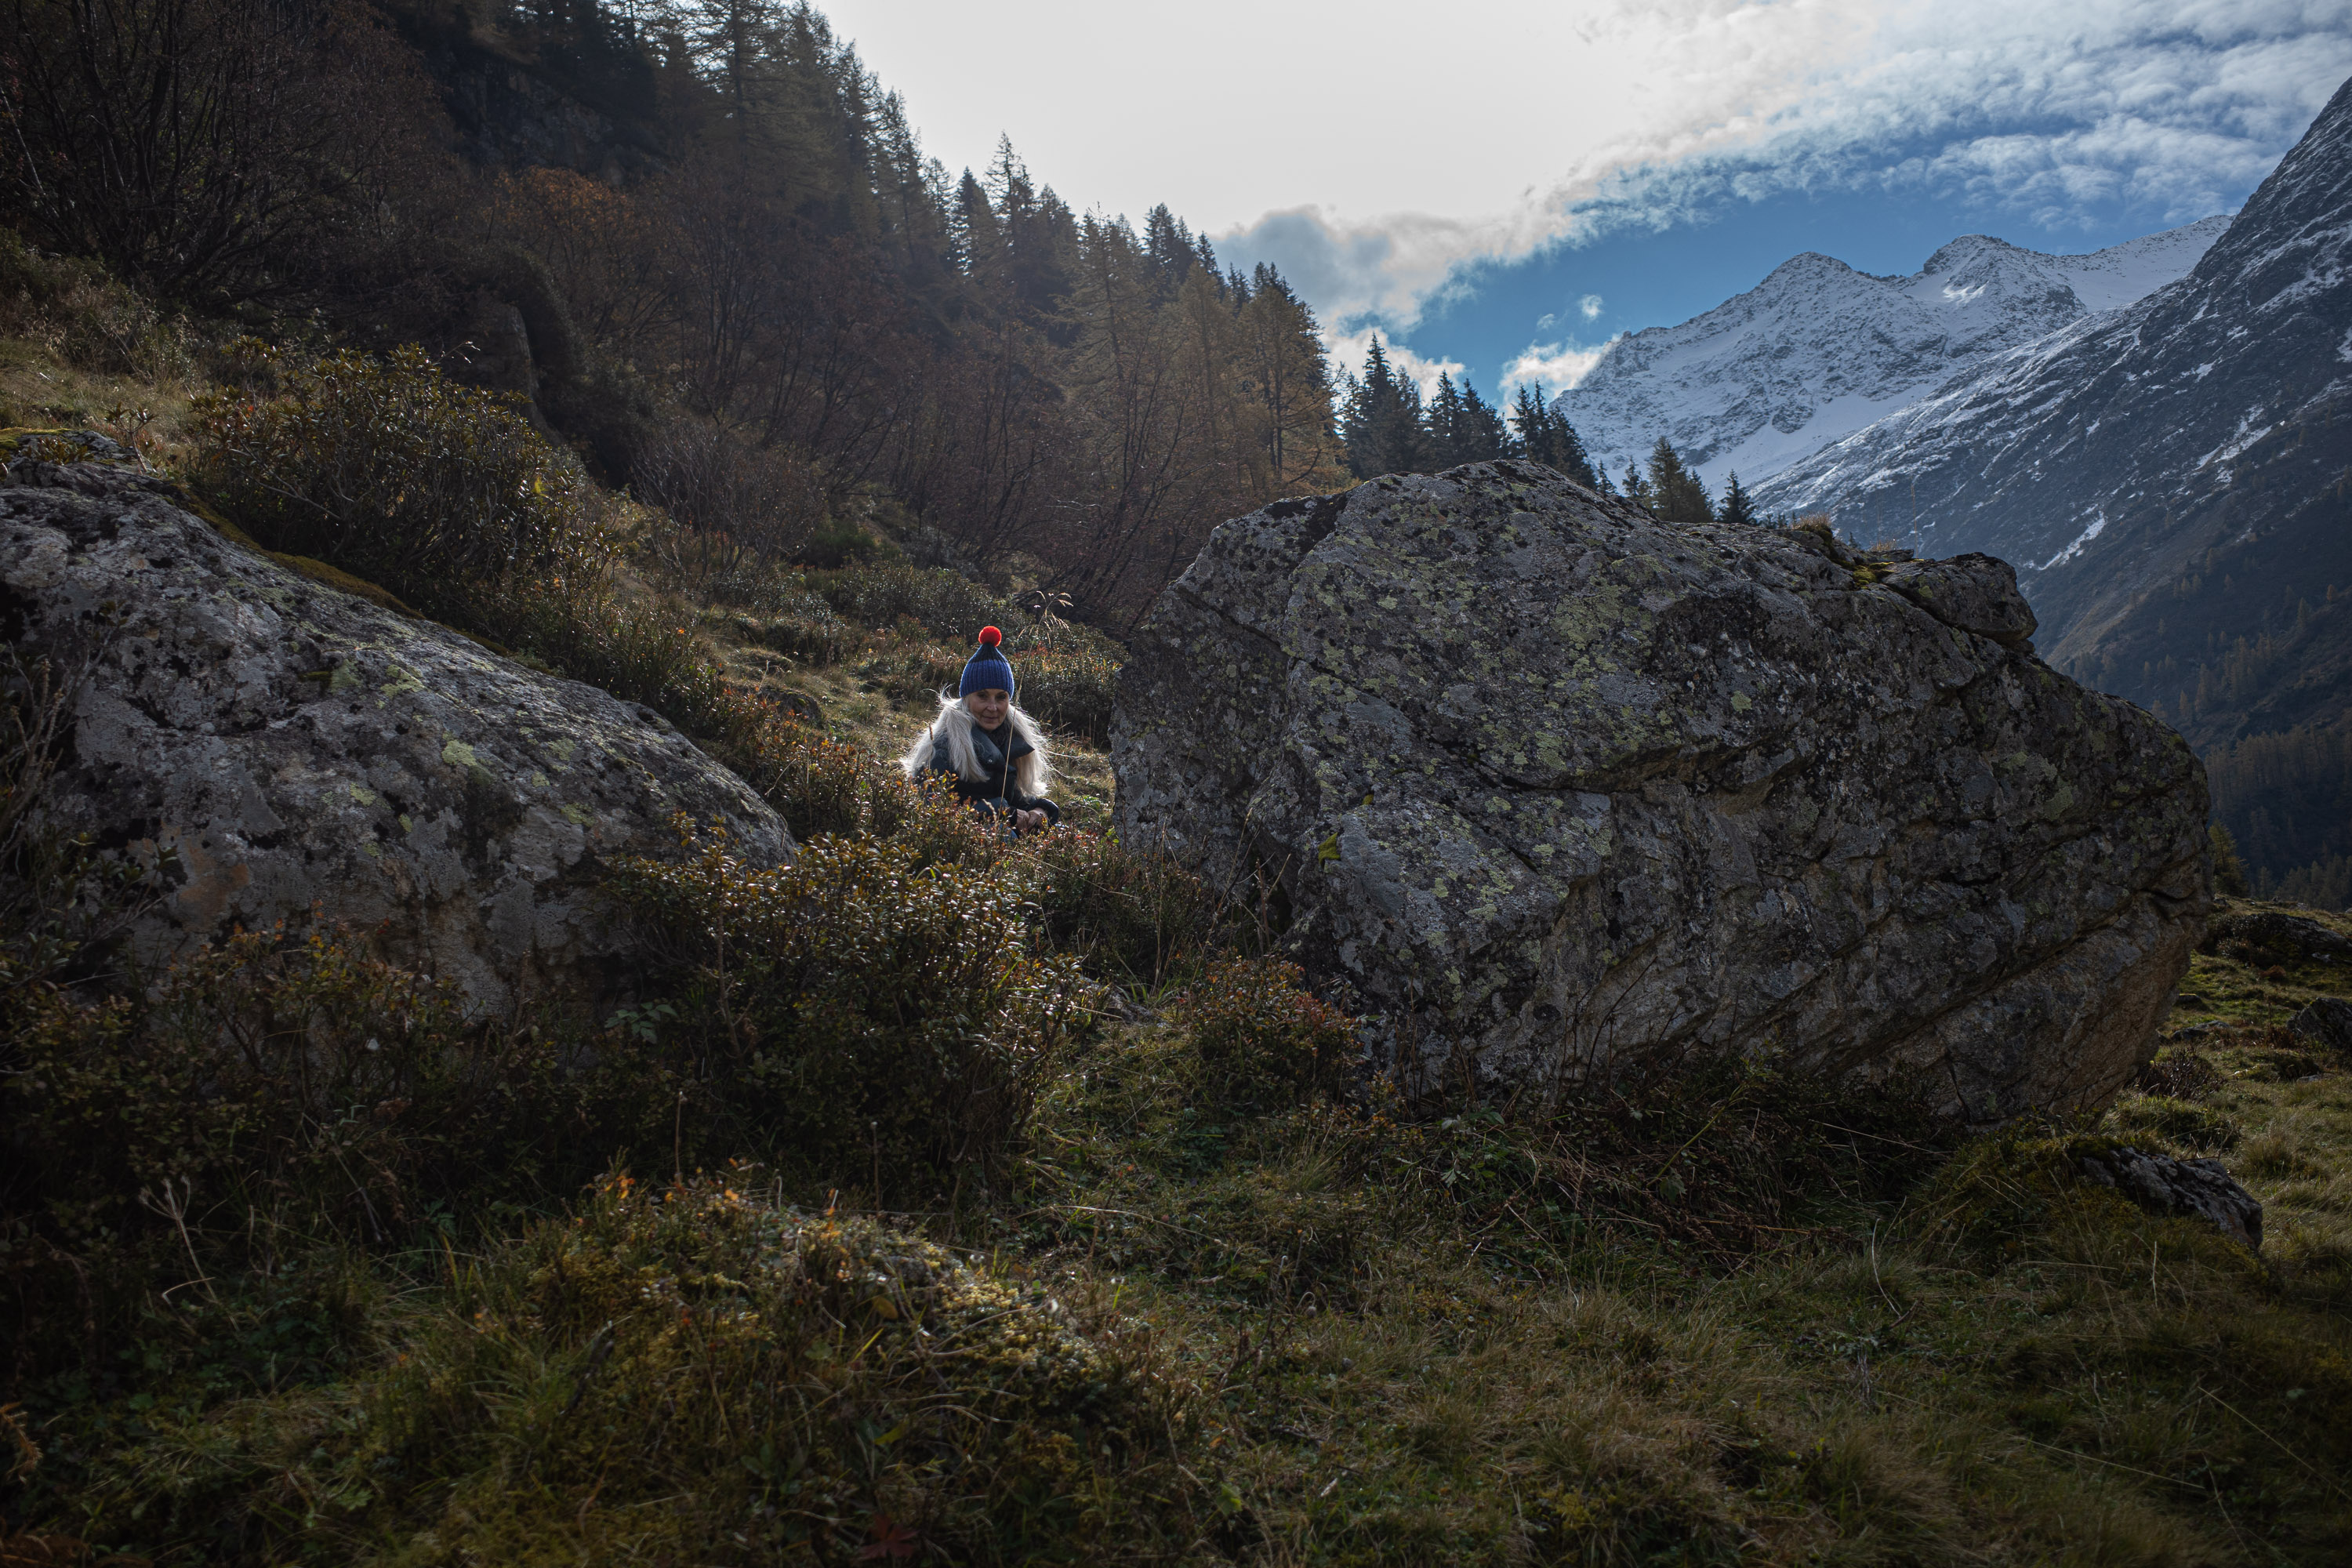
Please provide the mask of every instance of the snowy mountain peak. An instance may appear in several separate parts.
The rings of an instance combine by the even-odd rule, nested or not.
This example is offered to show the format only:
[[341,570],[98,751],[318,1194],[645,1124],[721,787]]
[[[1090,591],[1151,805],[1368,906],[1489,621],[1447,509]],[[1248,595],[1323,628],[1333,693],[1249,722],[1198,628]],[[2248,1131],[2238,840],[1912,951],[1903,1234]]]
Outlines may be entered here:
[[2033,253],[1990,236],[1978,234],[1960,237],[1939,247],[1922,267],[1919,276],[1923,278],[1962,271],[1978,265],[1997,265],[2008,257],[2039,258]]
[[2218,216],[2083,256],[2046,256],[1983,234],[1960,237],[1939,247],[1916,275],[1891,278],[1864,273],[1834,258],[1811,251],[1783,261],[1754,289],[1677,326],[1644,330],[1618,340],[1568,397],[1568,416],[1612,475],[1644,457],[1662,433],[1716,486],[1734,468],[1754,484],[1917,398],[1959,372],[2096,312],[2126,305],[2188,272],[2229,225]]

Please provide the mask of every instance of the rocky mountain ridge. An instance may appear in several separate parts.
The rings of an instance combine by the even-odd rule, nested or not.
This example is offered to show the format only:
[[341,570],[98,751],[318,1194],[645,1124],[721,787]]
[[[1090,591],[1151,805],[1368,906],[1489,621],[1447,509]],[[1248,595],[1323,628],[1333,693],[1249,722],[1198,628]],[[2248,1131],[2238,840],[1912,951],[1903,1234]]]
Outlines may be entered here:
[[1960,372],[2091,316],[2128,304],[2186,273],[2228,226],[2228,217],[2217,216],[2089,254],[2044,255],[1980,234],[1947,243],[1909,278],[1870,275],[1811,251],[1782,263],[1756,288],[1679,325],[1647,329],[1615,341],[1588,377],[1565,395],[1567,414],[1593,455],[1614,475],[1643,458],[1663,433],[1715,489],[1735,468],[1750,486],[1926,395]]
[[2258,866],[2273,869],[2352,857],[2352,82],[2347,82],[2189,274],[2124,310],[2084,319],[1990,360],[1757,486],[1762,507],[1832,512],[1849,535],[1897,538],[1926,552],[1983,551],[2012,561],[2044,626],[2051,662],[2084,680],[2156,709],[2210,756],[2252,747],[2281,752],[2249,764],[2243,780],[2217,765],[2217,805]]

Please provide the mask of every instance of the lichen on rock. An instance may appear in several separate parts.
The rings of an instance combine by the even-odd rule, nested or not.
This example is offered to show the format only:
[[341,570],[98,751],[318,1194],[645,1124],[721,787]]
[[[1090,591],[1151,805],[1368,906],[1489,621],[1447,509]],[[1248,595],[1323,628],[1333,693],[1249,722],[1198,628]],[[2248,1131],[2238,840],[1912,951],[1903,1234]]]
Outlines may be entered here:
[[2182,741],[2135,706],[2077,687],[2032,656],[2032,620],[2005,564],[1979,556],[1856,571],[1817,538],[1764,529],[1667,523],[1530,464],[1496,463],[1368,482],[1339,496],[1280,502],[1223,526],[1144,621],[1122,678],[1113,743],[1122,833],[1163,844],[1220,887],[1276,876],[1293,917],[1287,939],[1314,971],[1346,977],[1372,1008],[1375,1062],[1408,1081],[1544,1098],[1709,1052],[1737,1051],[1897,1087],[1938,1114],[1972,1124],[2112,1096],[2147,1055],[2210,902],[2203,770]]
[[135,952],[152,966],[203,941],[312,911],[374,933],[387,955],[437,973],[485,1010],[505,1010],[560,982],[626,970],[625,934],[612,924],[595,892],[604,861],[674,848],[673,816],[724,821],[739,854],[771,864],[793,852],[789,831],[766,802],[646,709],[503,658],[468,637],[349,595],[231,541],[181,506],[164,482],[104,464],[19,462],[0,491],[0,629],[23,659],[47,659],[72,689],[72,738],[53,806],[60,825],[118,852],[152,858],[168,847],[173,889],[131,934]]

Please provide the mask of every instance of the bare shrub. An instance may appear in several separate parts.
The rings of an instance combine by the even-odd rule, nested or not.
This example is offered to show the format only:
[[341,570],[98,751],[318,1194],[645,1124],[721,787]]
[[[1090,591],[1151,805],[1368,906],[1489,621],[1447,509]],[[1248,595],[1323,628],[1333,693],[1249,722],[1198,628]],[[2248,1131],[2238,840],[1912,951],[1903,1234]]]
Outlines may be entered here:
[[633,476],[639,497],[667,513],[650,541],[656,560],[678,587],[699,597],[742,603],[757,602],[782,567],[817,531],[826,518],[823,488],[812,465],[780,449],[752,446],[710,421],[682,418],[672,421],[635,460]]

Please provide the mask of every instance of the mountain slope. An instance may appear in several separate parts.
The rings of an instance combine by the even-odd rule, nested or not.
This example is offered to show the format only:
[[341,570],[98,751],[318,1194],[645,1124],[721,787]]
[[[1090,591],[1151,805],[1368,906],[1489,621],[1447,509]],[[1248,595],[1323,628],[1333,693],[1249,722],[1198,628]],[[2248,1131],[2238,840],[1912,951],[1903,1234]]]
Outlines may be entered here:
[[1785,262],[1753,289],[1678,326],[1648,329],[1616,341],[1585,381],[1567,395],[1567,413],[1589,447],[1613,473],[1646,455],[1661,433],[1717,488],[1732,468],[1751,484],[1933,390],[1958,372],[2096,312],[2124,305],[2185,274],[2229,225],[2217,216],[2084,256],[2048,256],[1983,236],[1965,236],[1939,248],[1917,275],[1897,279],[1862,273],[1832,258],[1809,252]]
[[1846,533],[1898,538],[1933,554],[1979,550],[2013,561],[2042,619],[2043,653],[2077,678],[2147,704],[2179,726],[2212,763],[2218,808],[2260,865],[2283,877],[2293,867],[2340,863],[2335,902],[2352,893],[2352,751],[2332,740],[2352,724],[2352,81],[2347,83],[2187,276],[2123,310],[2086,318],[1955,377],[1930,395],[1801,460],[1757,488],[1763,507],[1832,512]]

